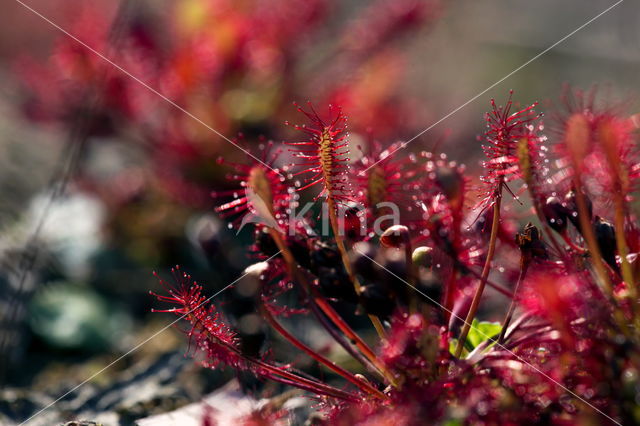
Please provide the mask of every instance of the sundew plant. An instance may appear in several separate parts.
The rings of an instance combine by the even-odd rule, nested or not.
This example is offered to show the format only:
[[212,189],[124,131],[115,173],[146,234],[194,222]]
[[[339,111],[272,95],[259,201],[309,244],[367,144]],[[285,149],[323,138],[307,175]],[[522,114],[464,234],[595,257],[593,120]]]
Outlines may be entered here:
[[[241,212],[268,209],[278,223],[254,225],[258,263],[246,269],[247,276],[256,282],[255,302],[263,319],[289,343],[338,378],[329,382],[308,375],[267,356],[243,354],[238,337],[186,273],[174,269],[177,284],[157,297],[192,325],[185,331],[195,351],[204,352],[204,365],[211,368],[226,366],[305,390],[318,404],[329,424],[422,424],[426,421],[445,424],[613,423],[632,424],[640,420],[637,402],[639,355],[637,276],[640,271],[635,261],[640,242],[631,200],[638,175],[637,129],[631,116],[596,101],[595,91],[567,90],[556,120],[547,132],[536,105],[518,106],[510,94],[502,104],[492,100],[482,141],[486,157],[480,180],[466,174],[464,167],[433,153],[368,154],[357,162],[350,162],[344,110],[331,106],[323,118],[312,109],[304,111],[303,138],[283,145],[294,147],[296,162],[275,172],[290,170],[286,179],[275,178],[267,163],[236,168],[245,172],[239,186],[261,195],[259,206],[247,198],[223,204],[219,210]],[[341,366],[297,338],[284,324],[283,318],[300,315],[312,316],[361,367],[355,372]],[[357,203],[365,207],[352,215],[374,216],[380,199],[401,204],[401,209],[421,212],[414,216],[398,218],[381,233],[352,231],[364,222],[337,213]],[[312,232],[317,218],[312,214],[287,233],[292,203],[283,199],[308,191],[328,206],[332,233]],[[495,323],[483,322],[478,314],[486,287],[502,293],[504,320]],[[347,306],[359,314],[368,316],[378,339],[367,341],[337,312]],[[520,218],[521,230],[511,234],[505,223],[514,221],[502,210],[506,203],[527,203],[528,218]],[[491,282],[491,273],[499,266],[508,278],[501,284]]]
[[[128,251],[156,266],[180,263],[176,241],[185,217],[197,210],[225,223],[237,239],[226,254],[242,260],[211,265],[215,269],[250,264],[234,282],[196,282],[184,266],[157,272],[158,288],[144,287],[143,299],[153,304],[156,320],[173,314],[192,358],[206,369],[233,371],[240,381],[253,381],[245,390],[272,402],[237,420],[241,424],[289,424],[293,415],[283,401],[302,394],[313,412],[307,424],[348,425],[401,425],[640,424],[640,240],[636,196],[640,177],[639,118],[629,111],[627,100],[615,101],[595,88],[583,90],[567,85],[556,101],[527,104],[497,83],[474,98],[488,111],[469,123],[448,121],[479,136],[454,142],[444,137],[428,145],[407,133],[428,118],[419,101],[399,89],[407,71],[399,42],[431,27],[445,6],[438,0],[375,0],[343,26],[333,13],[340,3],[327,0],[185,0],[172,2],[162,14],[124,0],[111,26],[98,6],[80,8],[66,36],[57,41],[48,62],[24,56],[14,61],[22,92],[21,114],[33,123],[45,124],[67,135],[73,164],[119,151],[127,157],[118,168],[80,167],[62,182],[99,197],[108,217],[109,235],[115,242],[147,236],[143,244],[130,244]],[[454,145],[483,153],[479,167],[455,161]],[[243,296],[230,304],[215,297],[230,288]],[[326,338],[319,344],[300,331],[303,326]],[[494,100],[487,94],[491,88],[502,93]],[[202,424],[216,423],[204,413]]]

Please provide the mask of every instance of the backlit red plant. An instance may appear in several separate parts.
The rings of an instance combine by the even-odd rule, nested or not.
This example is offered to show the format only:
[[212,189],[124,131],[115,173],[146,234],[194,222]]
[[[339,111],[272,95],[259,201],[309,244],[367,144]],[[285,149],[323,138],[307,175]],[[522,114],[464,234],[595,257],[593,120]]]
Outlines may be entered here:
[[[455,422],[473,424],[573,424],[582,422],[632,424],[640,421],[637,410],[640,341],[637,290],[636,252],[628,256],[632,213],[627,195],[609,213],[606,201],[591,203],[582,185],[602,172],[589,169],[573,170],[571,186],[552,188],[546,163],[547,141],[541,119],[532,106],[512,112],[511,95],[503,108],[493,102],[488,123],[483,195],[489,234],[473,223],[477,214],[468,203],[469,179],[464,168],[444,157],[422,152],[405,160],[386,157],[383,152],[350,164],[340,109],[328,122],[306,111],[311,127],[300,127],[310,138],[296,143],[298,161],[295,166],[312,175],[302,190],[319,185],[326,200],[346,202],[346,194],[354,194],[370,208],[372,198],[412,203],[424,213],[422,219],[396,224],[362,242],[344,238],[335,227],[331,233],[285,233],[284,229],[256,224],[256,246],[266,260],[251,270],[260,284],[255,303],[265,321],[295,348],[318,363],[330,376],[324,381],[296,372],[292,366],[244,355],[235,346],[233,333],[216,312],[196,306],[205,301],[200,287],[182,280],[179,289],[158,298],[177,304],[175,312],[193,324],[189,335],[197,342],[211,368],[223,363],[310,392],[318,401],[327,424],[413,424]],[[310,315],[359,365],[357,373],[333,362],[311,344],[302,342],[288,327],[287,316]],[[504,218],[500,216],[502,190],[528,185],[533,213],[529,222],[506,242]],[[628,120],[621,112],[603,117],[594,138],[606,149],[635,149],[636,137],[627,126]],[[380,338],[372,348],[339,312],[349,309],[368,315]],[[494,303],[502,303],[505,317],[499,322],[478,321],[485,286],[491,289]],[[567,146],[575,136],[559,132],[553,143]],[[290,193],[295,181],[277,181],[283,196]],[[622,225],[606,221],[607,213],[617,217],[621,208]],[[359,178],[351,180],[353,190],[346,188],[350,168]],[[410,197],[395,196],[394,191],[410,191]],[[331,225],[346,220],[334,214]],[[304,225],[314,227],[313,219]]]
[[231,166],[232,170],[228,175],[229,180],[237,184],[237,188],[221,191],[216,191],[212,194],[216,199],[231,196],[232,200],[217,207],[215,211],[221,213],[223,217],[233,216],[238,220],[244,215],[249,214],[257,216],[262,220],[268,220],[283,221],[283,216],[289,206],[290,196],[288,189],[284,182],[285,176],[278,168],[277,162],[280,151],[273,151],[273,141],[259,143],[259,156],[250,157],[250,164],[232,163],[221,158],[217,159],[219,164]]
[[303,190],[318,185],[320,189],[320,193],[316,198],[323,196],[336,203],[343,203],[351,199],[350,185],[348,179],[348,156],[349,152],[346,129],[346,118],[341,109],[329,108],[330,117],[327,121],[323,120],[315,111],[310,104],[311,113],[299,107],[298,108],[310,121],[310,125],[294,125],[294,128],[305,133],[306,137],[301,141],[288,143],[295,147],[294,155],[301,160],[295,164],[303,169],[295,174],[308,176],[299,190]]
[[362,157],[354,164],[350,178],[356,183],[356,191],[354,191],[354,198],[365,211],[369,228],[365,234],[369,236],[372,231],[371,225],[376,218],[390,213],[389,204],[399,207],[403,218],[403,223],[411,224],[412,228],[416,226],[415,222],[421,218],[421,212],[418,202],[424,190],[421,167],[424,167],[416,156],[398,157],[391,155],[400,147],[400,143],[395,143],[385,148],[378,142],[373,142],[369,148],[370,152],[362,153]]
[[[640,176],[637,125],[622,104],[601,101],[596,91],[568,91],[548,135],[536,104],[518,107],[510,94],[503,106],[492,100],[481,139],[486,158],[480,176],[470,176],[465,168],[443,154],[416,151],[404,157],[399,148],[427,107],[398,91],[408,68],[396,41],[431,24],[441,8],[438,0],[377,0],[341,28],[336,3],[328,0],[203,0],[174,2],[169,12],[144,19],[121,8],[111,28],[101,10],[85,10],[69,29],[75,38],[63,37],[44,64],[23,57],[16,65],[24,90],[23,112],[30,120],[58,124],[85,155],[117,140],[153,172],[146,175],[136,163],[102,185],[88,167],[75,178],[80,186],[102,196],[116,214],[158,197],[194,208],[207,206],[211,189],[220,205],[214,210],[237,228],[254,227],[249,257],[260,260],[242,274],[254,288],[242,302],[298,354],[311,359],[320,371],[303,371],[296,357],[279,362],[271,351],[248,350],[240,326],[206,295],[210,293],[178,268],[173,271],[175,287],[161,281],[165,293],[153,296],[171,306],[157,311],[175,314],[189,324],[185,331],[195,357],[208,369],[229,368],[304,391],[322,411],[327,424],[564,424],[640,424],[640,307],[638,303],[640,236],[633,204]],[[298,336],[293,322],[302,318],[318,327],[349,356],[349,362],[333,359],[324,348]],[[288,129],[278,123],[290,110],[290,98],[311,98],[323,108],[298,108],[304,121],[280,148],[265,140],[282,140]],[[287,415],[279,407],[255,412],[244,421],[263,425]],[[371,223],[394,209],[379,210],[380,203],[392,204],[405,213],[378,231]],[[375,142],[355,153],[346,124],[346,112],[354,135],[375,135]],[[324,206],[299,217],[294,210],[308,198]],[[246,161],[212,160],[230,149]],[[353,232],[360,219],[367,219],[364,236]],[[230,184],[209,187],[225,173]],[[241,144],[222,135],[245,134]],[[484,184],[477,190],[469,183],[480,180]],[[335,37],[325,41],[326,26]],[[355,214],[360,203],[365,214]]]
[[511,94],[505,106],[498,106],[492,99],[492,111],[486,115],[487,127],[484,137],[485,143],[483,147],[487,159],[484,163],[485,174],[480,178],[487,185],[485,198],[482,203],[483,208],[491,207],[495,202],[498,193],[502,191],[504,185],[531,172],[531,168],[535,167],[536,157],[530,155],[532,146],[538,142],[533,121],[538,117],[534,110],[535,104],[520,110],[512,112],[513,103]]

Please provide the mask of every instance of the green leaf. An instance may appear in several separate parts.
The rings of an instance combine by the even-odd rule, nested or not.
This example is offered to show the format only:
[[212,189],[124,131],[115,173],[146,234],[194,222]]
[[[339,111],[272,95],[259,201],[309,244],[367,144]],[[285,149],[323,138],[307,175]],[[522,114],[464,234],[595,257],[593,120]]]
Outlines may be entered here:
[[499,335],[502,327],[500,323],[496,322],[489,322],[485,321],[479,322],[475,319],[474,319],[471,327],[467,337],[466,346],[471,348],[471,350],[477,346],[484,341]]

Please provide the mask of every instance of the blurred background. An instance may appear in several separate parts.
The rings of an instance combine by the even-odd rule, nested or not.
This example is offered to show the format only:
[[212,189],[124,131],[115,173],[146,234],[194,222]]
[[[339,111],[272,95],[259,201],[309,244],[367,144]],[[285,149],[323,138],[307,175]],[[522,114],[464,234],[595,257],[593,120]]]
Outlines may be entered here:
[[[15,0],[7,0],[0,18],[0,367],[0,423],[22,421],[166,326],[174,318],[149,312],[158,303],[147,293],[160,290],[152,271],[168,277],[170,268],[178,263],[213,293],[235,280],[254,259],[247,253],[253,237],[249,230],[236,235],[213,210],[218,203],[209,194],[235,188],[226,176],[234,170],[216,160],[246,163],[246,154],[206,126],[256,153],[263,138],[279,142],[293,136],[285,121],[303,121],[291,103],[311,101],[322,111],[331,103],[344,107],[353,145],[378,141],[384,145],[410,139],[615,3],[611,0],[524,1],[352,0],[207,0],[101,1],[25,0],[41,17]],[[596,83],[614,99],[627,100],[633,110],[640,81],[640,6],[627,0],[415,140],[408,151],[436,150],[477,170],[482,152],[475,136],[483,132],[483,114],[493,96],[500,102],[512,88],[519,103],[541,102],[540,111],[552,110],[564,83],[587,89]],[[47,411],[33,424],[53,424],[79,415],[122,424],[193,401],[227,382],[231,373],[204,372],[182,355],[186,350],[185,338],[172,328],[156,337]],[[323,338],[301,323],[298,330],[318,347]],[[232,291],[218,298],[229,307],[240,298]],[[81,41],[85,47],[47,22],[45,17]],[[231,308],[239,325],[247,313]],[[106,62],[88,47],[108,57],[122,70]],[[166,100],[144,87],[143,82],[164,95]],[[189,112],[191,116],[172,105],[167,98]]]

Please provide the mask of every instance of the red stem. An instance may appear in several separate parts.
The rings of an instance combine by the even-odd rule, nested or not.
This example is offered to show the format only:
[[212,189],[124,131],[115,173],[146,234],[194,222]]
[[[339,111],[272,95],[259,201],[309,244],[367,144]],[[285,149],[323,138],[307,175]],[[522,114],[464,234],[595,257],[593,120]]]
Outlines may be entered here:
[[362,399],[353,394],[316,381],[312,380],[306,378],[279,368],[259,360],[251,358],[244,358],[248,361],[276,376],[277,377],[268,376],[271,380],[280,381],[286,384],[316,393],[335,397],[336,398],[348,400],[356,402]]
[[500,211],[502,196],[502,189],[503,181],[500,181],[496,192],[496,199],[493,208],[493,219],[489,245],[484,267],[482,273],[480,283],[473,298],[472,303],[464,323],[457,345],[454,355],[458,358],[460,357],[473,320],[475,316],[491,269],[491,265],[495,251],[500,218]]
[[389,381],[392,385],[397,386],[394,378],[390,371],[382,364],[375,354],[362,339],[350,327],[331,306],[323,296],[318,292],[316,288],[306,281],[302,274],[298,271],[296,261],[281,236],[277,231],[270,229],[270,233],[272,237],[281,251],[286,263],[290,277],[301,284],[303,289],[307,292],[311,300],[312,310],[315,303],[326,316],[329,320],[333,322],[336,326],[362,353],[373,365],[383,377]]
[[311,288],[314,300],[320,308],[331,320],[355,345],[373,364],[383,375],[390,383],[395,385],[395,379],[391,374],[379,360],[373,351],[369,347],[349,326],[330,305],[322,296],[318,295],[317,290],[313,288]]
[[370,362],[371,361],[355,348],[352,344],[348,342],[343,334],[341,334],[335,326],[327,317],[318,306],[314,299],[309,296],[309,305],[312,312],[316,318],[330,335],[355,359],[370,371],[379,374],[384,378],[384,374]]
[[[315,393],[334,397],[351,401],[358,401],[361,399],[356,395],[336,388],[318,381],[309,379],[290,372],[277,367],[255,358],[245,355],[237,348],[231,344],[212,335],[202,321],[198,313],[193,313],[188,315],[187,319],[193,326],[192,330],[197,327],[215,344],[225,347],[228,351],[233,353],[246,362],[254,365],[278,377],[267,375],[270,379],[284,383]],[[176,314],[180,315],[180,311],[175,311]]]
[[273,315],[265,304],[263,299],[261,307],[261,311],[266,321],[287,340],[293,345],[304,352],[312,358],[322,364],[362,390],[367,393],[375,396],[381,399],[387,399],[384,394],[367,382],[359,379],[352,374],[316,352],[300,341],[283,327]]

